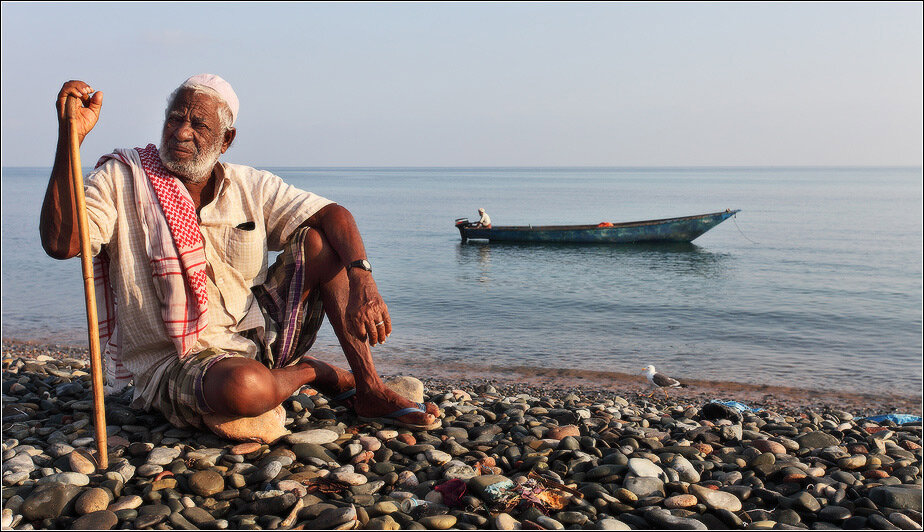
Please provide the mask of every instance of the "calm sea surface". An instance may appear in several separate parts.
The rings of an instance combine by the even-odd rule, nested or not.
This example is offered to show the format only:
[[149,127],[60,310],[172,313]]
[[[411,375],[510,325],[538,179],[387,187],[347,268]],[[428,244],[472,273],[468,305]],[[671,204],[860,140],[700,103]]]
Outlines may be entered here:
[[[916,168],[553,169],[543,168],[270,168],[291,183],[337,201],[352,211],[361,229],[377,281],[392,315],[394,333],[386,345],[376,349],[376,357],[408,357],[437,364],[465,363],[587,369],[632,373],[651,363],[666,373],[694,378],[853,391],[920,394],[922,382],[922,172]],[[79,260],[58,262],[45,256],[38,241],[38,219],[48,168],[2,168],[2,336],[86,345],[82,284]],[[460,217],[477,218],[477,208],[485,207],[496,225],[574,224],[629,221],[698,214],[731,208],[743,211],[686,246],[562,246],[462,243],[452,221]],[[333,354],[338,348],[332,330],[325,324],[316,348]]]

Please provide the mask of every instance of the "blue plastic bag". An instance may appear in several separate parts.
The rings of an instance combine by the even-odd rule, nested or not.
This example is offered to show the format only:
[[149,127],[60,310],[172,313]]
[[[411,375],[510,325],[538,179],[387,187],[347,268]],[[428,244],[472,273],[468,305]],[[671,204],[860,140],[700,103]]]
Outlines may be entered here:
[[724,405],[735,409],[740,412],[748,411],[751,412],[759,412],[763,410],[759,408],[752,408],[743,403],[736,401],[725,401],[711,400],[710,403],[716,403]]
[[900,425],[903,424],[922,421],[922,417],[906,414],[888,414],[884,415],[873,416],[862,418],[877,423],[888,420]]

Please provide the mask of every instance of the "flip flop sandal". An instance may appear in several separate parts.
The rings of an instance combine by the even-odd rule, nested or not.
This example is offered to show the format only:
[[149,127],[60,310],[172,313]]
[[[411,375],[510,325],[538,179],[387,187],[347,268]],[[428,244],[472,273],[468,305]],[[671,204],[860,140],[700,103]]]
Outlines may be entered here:
[[380,417],[374,417],[370,418],[359,416],[358,419],[365,422],[377,422],[387,425],[391,425],[416,430],[427,431],[436,429],[442,426],[441,419],[436,419],[432,424],[426,425],[402,422],[396,418],[415,412],[426,413],[426,406],[422,403],[415,403],[417,407],[409,407],[400,409]]
[[356,394],[356,387],[346,391],[342,393],[330,398],[330,402],[342,402],[352,397]]
[[[329,398],[330,403],[331,402],[343,403],[347,406],[351,404],[343,402],[352,397],[356,394],[356,388],[354,387],[339,394],[335,396]],[[347,371],[352,374],[352,369]]]

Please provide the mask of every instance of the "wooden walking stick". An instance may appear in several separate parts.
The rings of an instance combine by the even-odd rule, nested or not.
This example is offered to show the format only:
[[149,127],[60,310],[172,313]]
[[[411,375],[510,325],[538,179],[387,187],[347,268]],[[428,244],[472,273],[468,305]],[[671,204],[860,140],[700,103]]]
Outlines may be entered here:
[[66,101],[65,109],[69,127],[69,155],[73,190],[77,213],[80,242],[80,252],[84,284],[87,317],[95,427],[99,470],[108,469],[108,456],[104,391],[104,382],[101,358],[93,269],[85,200],[79,141],[76,128],[77,114],[82,105],[79,99],[69,95]]

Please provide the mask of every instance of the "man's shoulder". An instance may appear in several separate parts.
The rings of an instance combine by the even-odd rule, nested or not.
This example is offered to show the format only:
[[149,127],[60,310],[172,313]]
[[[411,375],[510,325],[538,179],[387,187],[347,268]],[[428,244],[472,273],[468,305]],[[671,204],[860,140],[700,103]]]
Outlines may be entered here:
[[267,181],[280,180],[282,179],[271,171],[255,168],[250,166],[225,162],[221,162],[225,176],[232,181],[253,186],[253,185]]
[[282,177],[269,170],[260,169],[244,165],[222,162],[223,172],[227,181],[232,187],[237,188],[246,194],[254,194],[272,197],[289,190],[296,190],[304,192],[301,188],[294,186]]
[[114,151],[99,158],[95,168],[86,176],[86,181],[91,182],[105,180],[116,186],[131,183],[132,177],[131,167],[126,162],[122,160],[117,151]]

